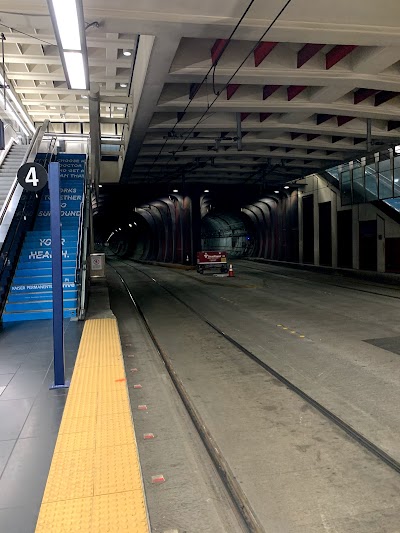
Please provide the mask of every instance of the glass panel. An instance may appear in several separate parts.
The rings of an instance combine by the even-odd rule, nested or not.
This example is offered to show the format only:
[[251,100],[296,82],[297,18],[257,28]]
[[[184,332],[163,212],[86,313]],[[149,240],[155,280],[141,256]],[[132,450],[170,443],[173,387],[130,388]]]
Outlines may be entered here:
[[353,167],[353,203],[364,203],[365,201],[364,175],[364,171],[365,167],[358,161],[355,161]]
[[351,171],[348,166],[344,166],[341,174],[340,175],[340,182],[341,196],[342,206],[347,205],[351,205],[352,203],[351,177]]
[[366,202],[374,201],[378,199],[378,184],[377,175],[374,166],[368,165],[365,170],[365,181],[366,197],[365,195]]
[[394,177],[394,196],[396,197],[400,196],[400,158],[397,154],[396,156],[393,160],[394,167],[393,171]]
[[392,180],[391,169],[391,163],[390,159],[384,159],[379,161],[378,165],[379,185],[379,198],[381,199],[392,198],[393,196]]
[[329,169],[328,168],[327,172],[332,175],[332,176],[338,180],[339,180],[339,171],[338,167],[333,167]]

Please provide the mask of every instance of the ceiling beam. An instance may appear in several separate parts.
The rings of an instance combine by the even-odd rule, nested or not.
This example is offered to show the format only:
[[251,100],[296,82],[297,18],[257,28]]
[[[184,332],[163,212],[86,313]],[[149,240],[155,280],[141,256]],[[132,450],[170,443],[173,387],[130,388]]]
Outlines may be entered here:
[[274,93],[282,86],[280,85],[265,85],[263,88],[263,100],[265,100]]
[[321,50],[325,45],[323,44],[316,44],[308,43],[303,46],[303,48],[298,52],[297,57],[297,68],[300,68],[305,64]]
[[353,51],[357,48],[357,45],[337,45],[329,51],[326,55],[326,70],[328,70],[338,63]]
[[279,43],[275,42],[260,42],[257,46],[254,51],[254,59],[255,67],[258,67],[277,45]]

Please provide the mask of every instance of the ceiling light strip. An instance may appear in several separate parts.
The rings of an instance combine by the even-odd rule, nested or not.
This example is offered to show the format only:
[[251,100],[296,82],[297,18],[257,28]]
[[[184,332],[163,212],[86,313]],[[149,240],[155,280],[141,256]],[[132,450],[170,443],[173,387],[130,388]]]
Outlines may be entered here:
[[50,14],[52,21],[64,71],[69,89],[89,89],[89,74],[87,50],[82,0],[47,0]]

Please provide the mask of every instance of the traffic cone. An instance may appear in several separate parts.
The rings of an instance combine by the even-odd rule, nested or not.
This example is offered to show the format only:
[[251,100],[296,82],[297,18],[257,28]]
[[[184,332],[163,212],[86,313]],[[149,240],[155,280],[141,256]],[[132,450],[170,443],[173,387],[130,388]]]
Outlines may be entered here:
[[234,273],[232,264],[230,264],[228,273],[228,277],[234,277]]

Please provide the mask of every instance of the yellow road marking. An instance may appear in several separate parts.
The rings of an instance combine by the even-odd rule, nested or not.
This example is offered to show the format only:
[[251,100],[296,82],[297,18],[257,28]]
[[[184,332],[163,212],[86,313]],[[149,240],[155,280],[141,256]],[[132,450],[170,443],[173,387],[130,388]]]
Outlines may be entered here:
[[130,406],[117,323],[114,319],[87,320],[84,328],[69,392],[49,473],[36,528],[36,533],[146,533],[150,532],[139,460]]
[[286,330],[289,332],[293,335],[295,335],[299,338],[303,339],[306,338],[305,335],[300,334],[296,331],[295,330],[291,330],[290,328],[285,326],[281,324],[280,324],[275,325],[279,328],[283,328],[281,329]]

